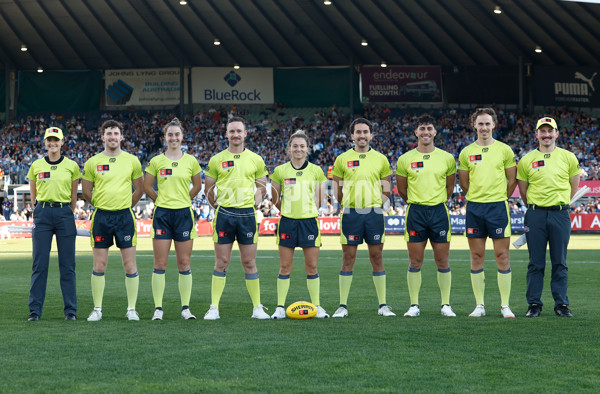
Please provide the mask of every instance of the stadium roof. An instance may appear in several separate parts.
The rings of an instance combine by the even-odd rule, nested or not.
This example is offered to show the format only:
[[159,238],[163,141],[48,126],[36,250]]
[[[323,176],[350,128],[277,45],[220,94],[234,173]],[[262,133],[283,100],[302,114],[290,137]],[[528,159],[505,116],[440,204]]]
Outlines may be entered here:
[[[384,61],[389,65],[420,65],[439,64],[447,66],[502,66],[518,64],[519,55],[526,64],[600,66],[600,46],[595,35],[600,31],[600,5],[558,0],[331,0],[332,5],[325,5],[323,0],[188,0],[185,6],[177,0],[0,0],[0,59],[13,69],[34,70],[40,67],[47,70],[65,70],[191,66],[293,67],[304,66],[377,65]],[[501,15],[493,12],[496,6],[500,7]],[[534,53],[536,46],[541,47],[542,53]],[[20,51],[23,44],[28,51]],[[369,45],[361,46],[362,39]],[[213,45],[216,38],[221,44]]]

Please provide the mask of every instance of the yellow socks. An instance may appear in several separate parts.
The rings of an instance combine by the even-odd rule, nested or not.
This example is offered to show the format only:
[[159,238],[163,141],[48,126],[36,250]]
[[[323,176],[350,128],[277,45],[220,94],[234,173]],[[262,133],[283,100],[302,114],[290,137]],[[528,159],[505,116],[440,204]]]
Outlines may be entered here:
[[191,296],[192,288],[192,278],[191,269],[186,271],[179,271],[179,277],[178,284],[181,301],[181,306],[189,306]]
[[484,270],[482,269],[477,271],[471,270],[471,279],[473,291],[475,296],[476,304],[484,305],[485,278]]
[[290,275],[283,275],[279,274],[277,281],[277,305],[285,307],[285,303],[287,295],[289,290],[290,282]]
[[419,294],[422,281],[421,276],[421,269],[415,269],[409,268],[407,274],[407,279],[408,287],[410,298],[411,305],[419,305]]
[[381,272],[373,272],[373,280],[376,290],[377,295],[378,297],[379,305],[383,305],[386,304],[386,270]]
[[450,268],[442,270],[438,269],[437,277],[441,293],[441,305],[449,305],[450,294],[451,286],[451,273]]
[[260,298],[260,293],[259,276],[258,272],[253,274],[245,274],[246,284],[247,289],[250,296],[253,304],[253,308],[255,308],[261,303]]
[[135,308],[137,300],[139,285],[139,276],[137,272],[133,274],[126,274],[125,282],[127,294],[128,308]]
[[98,273],[93,271],[91,278],[91,285],[93,301],[95,308],[102,308],[103,295],[105,286],[105,278],[104,273]]
[[512,275],[510,267],[508,270],[504,271],[498,270],[497,278],[501,299],[501,305],[509,305],[509,302],[511,290],[511,285]]
[[307,286],[311,300],[314,305],[319,306],[320,304],[320,279],[318,273],[314,275],[307,275]]
[[352,281],[352,277],[353,271],[340,271],[339,280],[340,301],[340,305],[347,305],[347,302]]
[[212,281],[211,294],[211,304],[218,307],[226,282],[226,272],[221,272],[213,271]]
[[152,276],[152,292],[155,305],[155,308],[162,308],[162,304],[165,286],[165,270],[154,269]]

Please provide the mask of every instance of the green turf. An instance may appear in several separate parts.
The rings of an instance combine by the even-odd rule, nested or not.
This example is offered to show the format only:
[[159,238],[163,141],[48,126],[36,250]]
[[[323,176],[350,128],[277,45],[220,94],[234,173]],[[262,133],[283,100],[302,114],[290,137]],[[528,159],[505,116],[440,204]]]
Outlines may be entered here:
[[[53,252],[44,315],[39,323],[26,322],[31,257],[26,253],[0,253],[0,316],[2,339],[0,346],[0,392],[127,391],[299,391],[303,392],[360,391],[478,392],[497,391],[530,392],[596,391],[600,383],[600,266],[596,251],[577,250],[569,252],[569,292],[574,319],[562,319],[554,316],[548,280],[544,292],[545,308],[540,319],[525,319],[525,295],[526,251],[511,251],[513,275],[512,307],[517,319],[501,319],[494,263],[488,260],[486,298],[488,317],[477,319],[467,317],[475,305],[470,283],[467,251],[451,251],[453,282],[451,301],[458,318],[445,318],[440,315],[440,297],[430,251],[424,268],[421,295],[421,318],[401,318],[409,303],[406,282],[406,250],[384,250],[384,256],[388,277],[388,302],[399,316],[395,318],[377,317],[377,302],[365,247],[360,248],[349,300],[349,319],[258,321],[250,318],[251,306],[236,251],[227,276],[227,284],[221,303],[221,321],[208,322],[201,319],[209,304],[211,275],[213,267],[212,251],[195,249],[192,264],[194,283],[191,310],[200,318],[195,321],[181,321],[175,260],[168,265],[164,322],[150,321],[153,310],[151,287],[152,256],[149,251],[139,251],[140,290],[138,304],[141,322],[129,322],[125,320],[126,298],[123,272],[118,255],[111,255],[106,276],[103,320],[94,324],[84,321],[91,309],[90,277],[92,261],[90,253],[78,255],[79,321],[69,323],[63,320],[56,256]],[[322,305],[332,314],[338,303],[339,251],[323,250],[319,265]],[[261,277],[262,300],[272,314],[276,302],[277,251],[259,250],[258,264]],[[301,256],[297,250],[288,302],[309,299]]]

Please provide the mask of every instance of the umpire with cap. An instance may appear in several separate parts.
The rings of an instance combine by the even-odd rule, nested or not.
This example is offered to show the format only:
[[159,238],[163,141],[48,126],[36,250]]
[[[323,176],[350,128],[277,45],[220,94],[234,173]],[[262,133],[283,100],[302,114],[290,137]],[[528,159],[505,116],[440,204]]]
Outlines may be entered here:
[[554,311],[559,317],[572,317],[567,296],[568,274],[566,259],[571,227],[569,203],[578,188],[581,170],[576,155],[555,145],[559,134],[556,122],[553,118],[543,117],[537,121],[535,135],[540,145],[537,149],[526,154],[518,164],[517,181],[522,199],[528,208],[525,217],[525,228],[529,253],[526,296],[529,306],[526,317],[539,317],[542,310],[542,303],[541,299],[546,261],[546,248],[549,243],[552,267],[551,290],[555,302]]
[[34,227],[32,232],[33,250],[33,266],[31,280],[29,303],[30,314],[27,321],[38,321],[42,314],[42,310],[45,297],[52,237],[56,235],[60,276],[60,283],[63,297],[65,320],[76,320],[77,303],[76,296],[75,249],[76,229],[73,212],[75,208],[78,184],[81,174],[77,163],[61,155],[61,150],[63,143],[63,133],[61,129],[56,127],[51,127],[45,130],[44,141],[48,156],[34,161],[29,170],[28,175],[32,202],[37,200],[33,214]]

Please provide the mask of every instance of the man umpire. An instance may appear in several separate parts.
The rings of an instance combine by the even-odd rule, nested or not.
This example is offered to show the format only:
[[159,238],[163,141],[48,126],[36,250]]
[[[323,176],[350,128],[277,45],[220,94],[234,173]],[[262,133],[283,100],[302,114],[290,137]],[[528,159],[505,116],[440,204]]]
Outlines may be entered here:
[[548,117],[543,117],[537,121],[535,135],[539,143],[539,148],[525,155],[518,165],[517,180],[521,196],[528,209],[525,216],[525,228],[529,253],[529,262],[527,276],[527,288],[526,295],[529,306],[526,317],[539,317],[542,310],[541,294],[543,289],[544,273],[546,262],[546,245],[549,244],[552,267],[551,290],[555,303],[554,312],[561,317],[572,317],[567,296],[568,270],[566,263],[567,248],[570,237],[570,217],[569,203],[578,188],[581,170],[576,155],[555,145],[559,132],[555,119]]

